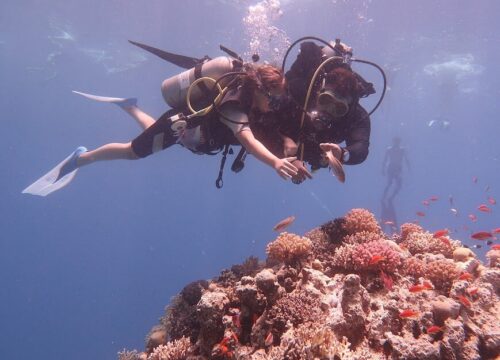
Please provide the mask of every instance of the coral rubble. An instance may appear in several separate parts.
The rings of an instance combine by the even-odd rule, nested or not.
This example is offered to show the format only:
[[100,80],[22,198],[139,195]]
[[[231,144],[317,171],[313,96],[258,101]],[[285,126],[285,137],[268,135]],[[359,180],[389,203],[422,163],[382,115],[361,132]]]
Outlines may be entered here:
[[172,300],[160,322],[147,334],[144,352],[122,350],[118,355],[120,360],[238,360],[292,360],[437,359],[450,360],[497,359],[500,355],[500,250],[491,250],[487,255],[488,263],[485,267],[471,251],[447,236],[437,237],[416,224],[404,224],[399,235],[390,237],[383,233],[373,214],[364,209],[353,209],[342,218],[335,219],[301,236],[284,232],[266,247],[268,258],[265,266],[252,256],[242,264],[223,271],[218,278],[190,283]]

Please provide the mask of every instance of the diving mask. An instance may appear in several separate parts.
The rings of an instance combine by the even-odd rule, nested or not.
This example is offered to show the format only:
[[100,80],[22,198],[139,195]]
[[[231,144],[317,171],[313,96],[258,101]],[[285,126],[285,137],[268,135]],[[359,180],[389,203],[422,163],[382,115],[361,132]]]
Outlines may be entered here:
[[323,89],[318,95],[317,104],[317,110],[328,114],[334,117],[343,117],[348,113],[349,109],[349,98],[346,98],[339,96],[330,90]]
[[282,107],[283,99],[283,95],[276,95],[272,94],[269,92],[264,92],[265,95],[268,102],[269,109],[272,111],[279,111]]

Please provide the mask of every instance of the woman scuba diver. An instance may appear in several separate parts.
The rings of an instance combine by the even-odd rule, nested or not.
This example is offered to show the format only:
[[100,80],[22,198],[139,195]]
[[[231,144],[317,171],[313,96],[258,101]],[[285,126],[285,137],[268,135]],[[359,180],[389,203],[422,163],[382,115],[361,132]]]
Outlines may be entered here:
[[[291,163],[296,157],[279,158],[267,149],[260,141],[255,138],[250,126],[256,114],[268,113],[284,91],[284,78],[282,72],[275,67],[267,65],[244,64],[243,71],[235,74],[227,87],[227,91],[220,92],[217,105],[212,99],[212,111],[200,112],[200,116],[185,116],[180,109],[169,110],[156,121],[137,107],[135,99],[110,98],[78,93],[94,100],[115,103],[136,119],[144,131],[132,141],[124,143],[109,143],[94,150],[87,151],[85,147],[79,147],[67,158],[48,173],[27,188],[22,193],[45,196],[68,184],[73,178],[79,168],[96,162],[121,159],[132,160],[143,158],[178,143],[196,153],[211,154],[228,144],[242,145],[248,152],[264,163],[270,166],[285,180],[297,175],[297,168]],[[191,108],[188,95],[187,105]]]

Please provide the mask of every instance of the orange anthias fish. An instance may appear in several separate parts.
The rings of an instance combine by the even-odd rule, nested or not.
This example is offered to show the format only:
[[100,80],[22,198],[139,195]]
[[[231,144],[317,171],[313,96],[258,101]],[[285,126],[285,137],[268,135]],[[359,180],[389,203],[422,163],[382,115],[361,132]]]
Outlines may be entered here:
[[422,203],[424,206],[429,206],[430,204],[431,203],[427,200],[423,200]]
[[435,202],[436,200],[437,202],[439,198],[436,196],[431,196],[429,199],[429,200]]
[[428,290],[427,287],[422,284],[416,284],[418,285],[414,285],[409,288],[409,291],[413,293],[420,292],[426,290]]
[[496,250],[500,250],[500,244],[496,244],[492,246],[491,249]]
[[487,205],[483,204],[479,205],[477,209],[480,211],[488,213],[492,212],[491,211],[491,210]]
[[492,230],[492,233],[495,234],[500,233],[500,227],[498,228],[496,228]]
[[268,335],[266,336],[265,341],[265,346],[267,346],[267,347],[272,345],[274,341],[274,337],[271,331],[270,331]]
[[409,309],[407,309],[400,312],[399,316],[402,318],[412,318],[417,317],[419,316],[419,312]]
[[477,232],[471,235],[471,238],[477,240],[485,240],[493,237],[493,236],[490,232],[480,231],[482,232]]
[[472,304],[471,303],[465,296],[460,295],[457,297],[461,304],[468,308],[470,308]]
[[439,230],[435,232],[434,231],[433,237],[435,238],[439,238],[445,236],[449,234],[449,230],[447,229],[441,229],[443,230]]
[[469,214],[468,217],[469,217],[471,221],[476,222],[477,220],[477,216],[473,214]]
[[470,273],[466,272],[465,272],[461,274],[458,279],[461,280],[465,280],[469,281],[473,279],[473,277]]
[[493,197],[489,196],[488,198],[488,202],[492,205],[496,205],[496,201]]
[[472,179],[473,183],[477,183],[478,181],[478,179],[475,175]]
[[432,290],[434,289],[433,285],[428,281],[427,280],[423,281],[423,286],[428,290]]
[[417,211],[416,214],[417,216],[424,217],[425,215],[425,213],[421,211]]
[[380,277],[383,283],[385,288],[390,291],[391,290],[392,290],[394,282],[391,276],[380,270]]
[[382,261],[385,260],[385,257],[380,255],[374,255],[370,260],[369,265],[373,265],[377,264]]
[[273,230],[276,231],[281,231],[285,229],[294,222],[295,218],[294,216],[290,216],[282,220],[273,227]]
[[444,330],[444,327],[441,327],[434,325],[429,327],[426,330],[427,334],[435,334]]

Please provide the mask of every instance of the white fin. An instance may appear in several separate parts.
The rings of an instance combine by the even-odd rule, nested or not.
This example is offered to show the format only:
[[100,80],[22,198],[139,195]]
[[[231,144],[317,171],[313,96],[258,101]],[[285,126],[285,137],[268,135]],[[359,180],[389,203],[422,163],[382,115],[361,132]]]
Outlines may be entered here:
[[26,188],[21,192],[23,193],[41,196],[47,196],[53,192],[58,190],[67,185],[72,181],[75,176],[78,169],[76,169],[57,180],[59,174],[62,167],[73,155],[73,153],[66,158],[56,166],[32,184]]

